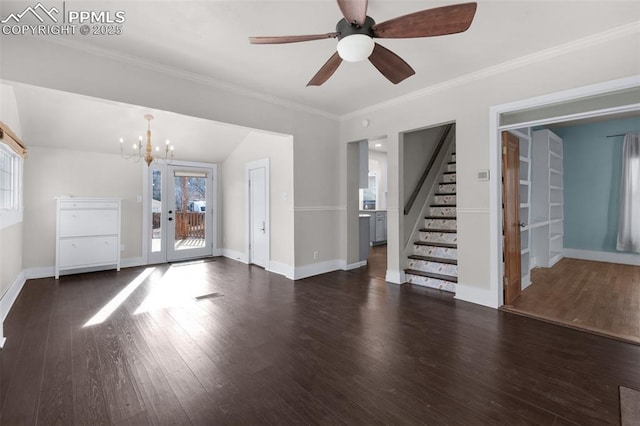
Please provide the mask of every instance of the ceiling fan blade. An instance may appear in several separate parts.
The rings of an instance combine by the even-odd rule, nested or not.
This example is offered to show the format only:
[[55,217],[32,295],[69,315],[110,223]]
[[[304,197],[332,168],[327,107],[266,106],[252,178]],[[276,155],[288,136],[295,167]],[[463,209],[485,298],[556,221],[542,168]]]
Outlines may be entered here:
[[368,0],[337,0],[340,9],[347,22],[351,23],[355,23],[361,26],[365,23],[367,8],[368,4]]
[[391,51],[376,43],[373,52],[369,57],[369,61],[390,81],[395,84],[397,84],[414,74],[415,72],[410,65],[397,55]]
[[476,3],[461,4],[441,7],[425,10],[402,16],[374,25],[373,28],[374,36],[380,38],[405,38],[428,37],[458,33],[466,31],[472,23],[477,7]]
[[329,59],[320,69],[316,74],[309,82],[306,86],[320,86],[330,78],[334,73],[342,62],[342,60],[336,51]]
[[264,37],[250,37],[249,39],[251,44],[279,44],[300,42],[316,40],[331,38],[335,38],[339,35],[336,31],[331,33],[311,35],[287,36],[278,36],[272,37],[268,36]]

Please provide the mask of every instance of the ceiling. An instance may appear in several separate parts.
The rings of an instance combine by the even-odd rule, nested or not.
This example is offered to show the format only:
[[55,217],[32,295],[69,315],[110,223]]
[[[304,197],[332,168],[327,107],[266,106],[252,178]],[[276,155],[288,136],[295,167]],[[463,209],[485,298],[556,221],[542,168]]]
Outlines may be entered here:
[[[65,3],[67,10],[126,11],[123,34],[118,36],[51,36],[55,41],[135,63],[150,63],[176,71],[195,74],[202,78],[272,96],[339,116],[507,61],[621,26],[640,22],[640,1],[568,1],[480,0],[473,25],[464,33],[436,38],[377,40],[405,59],[417,73],[398,85],[391,84],[369,63],[343,63],[332,77],[321,87],[306,87],[306,83],[335,51],[336,39],[281,45],[250,45],[248,36],[312,34],[332,32],[341,16],[335,0],[260,1],[145,1],[73,1]],[[161,145],[169,138],[176,147],[176,158],[214,162],[223,161],[248,134],[254,130],[181,115],[15,83],[14,88],[23,128],[23,138],[33,145],[119,154],[119,137],[125,138],[127,150],[146,129],[145,113],[155,115],[152,126],[154,145]],[[368,14],[378,22],[419,10],[457,3],[453,1],[410,1],[370,0]],[[0,18],[23,10],[34,1],[1,1]],[[371,149],[386,151],[386,138],[370,143]],[[3,42],[20,42],[20,37],[5,38]],[[48,6],[63,2],[47,1]]]
[[[341,15],[335,0],[266,1],[174,1],[67,1],[67,8],[127,12],[122,36],[67,36],[65,43],[111,52],[131,62],[142,60],[283,99],[337,115],[341,115],[431,86],[453,78],[614,28],[640,21],[640,1],[561,1],[479,0],[476,16],[469,30],[460,34],[431,38],[384,40],[378,41],[405,59],[417,73],[398,85],[391,84],[368,62],[342,64],[332,78],[321,87],[306,87],[306,83],[335,51],[336,41],[332,39],[281,45],[250,45],[248,36],[313,34],[333,31]],[[423,9],[457,3],[453,1],[410,1],[370,0],[368,14],[378,22]],[[0,15],[21,11],[33,1],[2,1]]]
[[22,137],[29,146],[36,146],[116,154],[120,153],[120,138],[126,140],[123,144],[126,155],[133,153],[132,146],[141,135],[146,143],[147,121],[143,118],[146,113],[154,116],[151,125],[153,145],[164,147],[167,138],[175,148],[176,159],[209,162],[222,162],[253,130],[251,129],[139,106],[119,103],[48,89],[18,84],[12,84],[22,128]]

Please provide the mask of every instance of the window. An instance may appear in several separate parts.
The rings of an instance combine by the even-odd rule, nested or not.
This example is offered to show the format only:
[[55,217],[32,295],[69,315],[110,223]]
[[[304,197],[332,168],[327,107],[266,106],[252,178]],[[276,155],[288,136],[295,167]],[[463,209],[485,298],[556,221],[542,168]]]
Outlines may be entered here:
[[22,221],[22,185],[23,159],[26,155],[26,149],[24,145],[20,140],[4,123],[0,122],[0,229],[6,228]]
[[0,145],[0,211],[12,210],[16,210],[19,208],[18,203],[18,189],[17,185],[18,181],[19,164],[20,158],[16,154]]

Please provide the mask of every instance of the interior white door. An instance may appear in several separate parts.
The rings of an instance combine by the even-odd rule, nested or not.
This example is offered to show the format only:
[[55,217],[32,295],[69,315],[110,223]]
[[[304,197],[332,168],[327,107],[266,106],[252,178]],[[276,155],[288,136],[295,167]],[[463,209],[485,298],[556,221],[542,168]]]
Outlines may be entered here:
[[249,169],[249,221],[250,243],[249,251],[250,257],[249,262],[266,268],[269,255],[269,236],[267,212],[267,175],[265,166]]
[[171,261],[211,256],[213,248],[213,223],[212,219],[213,207],[213,199],[212,194],[213,180],[211,170],[192,167],[178,166],[167,166],[167,196],[164,203],[166,212],[167,248],[167,261]]

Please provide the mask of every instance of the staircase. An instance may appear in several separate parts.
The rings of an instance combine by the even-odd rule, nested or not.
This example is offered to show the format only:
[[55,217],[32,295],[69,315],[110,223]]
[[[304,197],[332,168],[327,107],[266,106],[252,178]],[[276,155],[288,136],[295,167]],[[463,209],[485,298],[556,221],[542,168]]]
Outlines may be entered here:
[[429,211],[429,215],[424,218],[424,227],[419,230],[419,240],[413,242],[413,253],[408,256],[408,269],[405,270],[406,280],[410,283],[455,293],[458,272],[457,261],[457,233],[456,210],[456,154],[452,153],[445,172],[440,175],[437,192],[432,196]]

